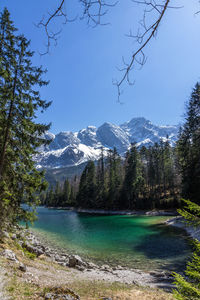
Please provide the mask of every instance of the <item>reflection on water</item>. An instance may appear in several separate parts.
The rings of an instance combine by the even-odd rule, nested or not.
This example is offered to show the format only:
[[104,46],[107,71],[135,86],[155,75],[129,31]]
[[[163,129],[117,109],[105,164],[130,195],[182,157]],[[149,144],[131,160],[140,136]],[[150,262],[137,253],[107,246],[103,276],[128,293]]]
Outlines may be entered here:
[[168,226],[163,225],[162,222],[168,218],[164,217],[134,216],[113,216],[80,214],[65,210],[57,210],[40,207],[38,210],[38,220],[32,228],[51,244],[70,252],[76,253],[82,256],[90,259],[98,263],[108,263],[112,265],[118,264],[131,267],[143,269],[167,268],[175,270],[179,269],[183,267],[186,259],[190,253],[190,246],[182,230]]

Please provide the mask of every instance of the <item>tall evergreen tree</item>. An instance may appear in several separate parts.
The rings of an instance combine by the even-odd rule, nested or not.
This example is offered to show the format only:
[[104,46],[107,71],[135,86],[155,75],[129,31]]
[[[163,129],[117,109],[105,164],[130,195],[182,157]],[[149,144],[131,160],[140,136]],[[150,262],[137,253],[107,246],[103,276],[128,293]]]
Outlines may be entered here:
[[98,159],[97,167],[96,178],[97,194],[96,203],[97,207],[101,208],[105,205],[104,204],[106,197],[106,188],[105,171],[105,165],[104,150],[105,149],[101,148],[101,155],[99,161]]
[[135,144],[133,144],[127,156],[127,163],[126,167],[125,176],[122,192],[122,197],[124,200],[128,209],[139,208],[140,206],[139,199],[139,195],[141,192],[144,186],[144,179],[142,176],[142,166],[138,151]]
[[[188,225],[195,227],[200,227],[200,208],[199,204],[200,186],[200,86],[198,82],[192,92],[190,100],[187,104],[186,111],[185,122],[180,132],[179,139],[177,143],[177,150],[179,158],[179,162],[182,178],[182,192],[189,200],[185,201],[185,206],[179,212],[185,219]],[[173,291],[177,300],[195,300],[200,299],[200,242],[195,239],[194,245],[195,247],[192,259],[187,265],[185,273],[186,277],[176,273],[175,276],[177,291]]]
[[89,161],[86,166],[81,176],[79,187],[79,191],[77,197],[77,203],[79,207],[85,207],[92,208],[96,206],[96,192],[95,173],[95,166],[93,161]]
[[[190,262],[188,262],[187,267],[185,272],[185,276],[175,273],[174,273],[177,290],[174,290],[174,294],[176,299],[181,300],[195,300],[200,299],[200,242],[196,239],[193,244],[194,246],[194,252],[192,258]],[[191,202],[192,201],[185,200],[185,205],[183,209],[179,210],[179,213],[183,216],[186,221],[188,226],[199,227],[200,225],[200,206],[195,203]]]
[[108,157],[108,182],[108,189],[106,205],[108,209],[114,209],[118,204],[119,199],[119,195],[120,187],[122,179],[121,175],[121,160],[117,152],[116,148],[112,149],[114,150],[109,150]]
[[23,201],[29,204],[33,204],[37,202],[37,194],[46,188],[46,184],[43,178],[43,172],[36,170],[33,157],[37,152],[37,148],[46,142],[42,137],[43,133],[49,129],[49,125],[45,125],[36,123],[36,112],[39,110],[44,111],[51,103],[41,99],[40,94],[37,88],[49,84],[41,78],[45,71],[40,67],[33,67],[31,60],[34,53],[29,50],[30,42],[22,35],[17,35],[16,31],[11,20],[8,10],[4,9],[0,16],[0,50],[1,54],[0,63],[0,141],[0,209],[5,215],[1,214],[1,220],[4,217],[9,217],[13,220],[22,215],[26,216],[26,212],[20,206]]
[[69,205],[70,199],[70,192],[71,192],[70,188],[70,184],[68,179],[67,178],[64,182],[62,196],[62,206],[65,206]]
[[200,203],[199,197],[200,193],[200,86],[198,82],[192,92],[191,97],[188,103],[187,102],[185,121],[183,128],[181,130],[177,144],[177,153],[178,151],[180,169],[182,177],[182,193],[185,198]]

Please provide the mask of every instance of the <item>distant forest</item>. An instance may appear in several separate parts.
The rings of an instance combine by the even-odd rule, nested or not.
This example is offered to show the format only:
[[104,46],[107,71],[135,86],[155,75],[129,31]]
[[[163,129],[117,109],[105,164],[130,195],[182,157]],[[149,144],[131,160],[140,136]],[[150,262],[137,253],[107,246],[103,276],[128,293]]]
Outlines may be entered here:
[[165,141],[161,141],[149,147],[136,148],[136,144],[132,144],[124,158],[120,157],[116,150],[117,149],[109,150],[106,156],[105,151],[102,147],[101,156],[97,162],[89,161],[82,172],[81,176],[76,176],[72,179],[67,179],[67,173],[65,182],[56,182],[56,186],[50,186],[47,192],[41,194],[41,204],[46,206],[59,207],[71,207],[98,209],[110,209],[114,210],[121,209],[169,209],[181,207],[181,197],[191,200],[198,203],[200,191],[200,174],[199,153],[200,149],[199,130],[199,85],[197,83],[187,104],[185,123],[180,130],[178,140],[175,147],[171,147],[167,136]]
[[42,204],[49,206],[61,207],[74,206],[84,208],[113,209],[136,209],[177,207],[179,195],[179,186],[180,180],[176,164],[176,159],[175,150],[170,146],[168,141],[162,142],[149,148],[143,147],[139,149],[133,144],[123,160],[116,151],[116,149],[108,151],[108,155],[104,156],[104,151],[102,148],[101,156],[96,164],[92,161],[88,161],[87,165],[79,178],[76,175],[72,181],[67,179],[62,183],[57,182],[55,188],[51,187],[45,195],[44,193],[42,199]]

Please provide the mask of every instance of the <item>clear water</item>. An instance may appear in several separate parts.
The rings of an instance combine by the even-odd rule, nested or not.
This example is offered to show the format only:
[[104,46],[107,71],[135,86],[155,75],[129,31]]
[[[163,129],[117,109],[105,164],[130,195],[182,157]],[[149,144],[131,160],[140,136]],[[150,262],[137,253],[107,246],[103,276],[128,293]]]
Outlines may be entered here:
[[186,260],[190,254],[191,250],[184,231],[173,227],[164,225],[163,222],[167,217],[134,216],[104,215],[95,215],[79,213],[63,210],[48,209],[43,207],[38,207],[38,219],[32,228],[37,233],[49,244],[65,251],[78,254],[95,262],[101,264],[119,265],[146,270],[155,269],[161,269],[178,270],[183,268]]

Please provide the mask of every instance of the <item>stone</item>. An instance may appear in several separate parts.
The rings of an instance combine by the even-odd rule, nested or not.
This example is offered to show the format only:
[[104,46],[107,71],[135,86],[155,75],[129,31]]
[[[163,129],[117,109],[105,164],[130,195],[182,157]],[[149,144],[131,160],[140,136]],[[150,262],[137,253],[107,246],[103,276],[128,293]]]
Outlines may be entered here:
[[67,264],[64,262],[58,262],[56,263],[62,266],[66,266]]
[[61,287],[57,287],[55,288],[54,288],[49,292],[46,294],[45,295],[45,299],[47,300],[51,299],[52,300],[80,300],[80,297],[71,290],[69,289],[64,289]]
[[9,249],[5,249],[1,254],[1,255],[10,260],[16,262],[18,262],[18,260],[15,253],[11,250]]
[[30,244],[29,242],[25,242],[23,245],[23,247],[25,247],[28,251],[37,255],[38,256],[42,255],[43,254],[44,254],[43,250],[40,248],[35,247]]
[[17,239],[17,235],[16,234],[12,234],[11,238],[14,240]]
[[20,263],[19,266],[19,270],[23,271],[21,272],[26,272],[27,268],[26,265],[25,265],[22,263]]
[[76,265],[76,269],[80,271],[84,271],[85,269],[85,267],[84,266]]
[[118,265],[116,268],[116,270],[123,270],[124,268],[122,266]]
[[112,269],[107,265],[102,265],[101,268],[101,270],[108,272],[112,272]]
[[46,259],[46,256],[43,254],[42,253],[39,257],[39,259],[44,260]]
[[3,237],[8,238],[10,238],[9,233],[6,231],[2,231],[2,233]]
[[66,258],[61,256],[57,254],[56,254],[54,258],[56,260],[54,261],[61,262],[65,262],[66,260]]
[[77,255],[72,255],[69,257],[69,261],[68,266],[70,267],[74,267],[77,265],[81,266],[79,265],[84,265],[84,263],[82,259]]
[[98,266],[91,262],[87,263],[87,268],[90,269],[97,269],[98,267]]

